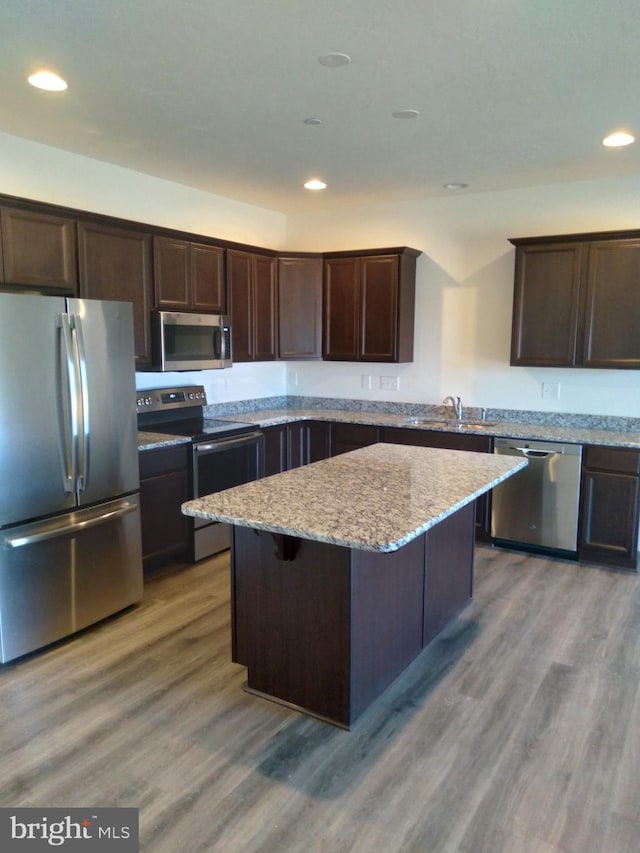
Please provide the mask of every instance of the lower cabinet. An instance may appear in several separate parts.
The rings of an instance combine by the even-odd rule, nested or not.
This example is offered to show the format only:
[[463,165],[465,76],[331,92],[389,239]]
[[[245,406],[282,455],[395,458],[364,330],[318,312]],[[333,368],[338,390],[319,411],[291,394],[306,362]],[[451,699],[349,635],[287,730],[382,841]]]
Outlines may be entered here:
[[[442,432],[433,430],[420,430],[397,427],[386,427],[380,429],[380,441],[408,445],[490,453],[493,449],[493,439],[489,436]],[[491,492],[487,492],[476,500],[476,541],[491,541]]]
[[331,440],[331,456],[337,455],[361,448],[376,443],[381,440],[380,435],[381,430],[376,426],[338,422],[332,423]]
[[633,449],[585,446],[583,458],[579,545],[579,559],[634,570],[638,568],[638,530],[640,522],[640,452]]
[[189,487],[187,457],[188,445],[178,446],[139,451],[140,483],[140,501],[143,559],[146,563],[153,559],[186,552],[188,545],[188,532],[187,519],[181,512],[181,504],[189,499]]
[[331,426],[329,422],[321,421],[299,421],[286,424],[281,424],[263,428],[264,442],[264,476],[269,476],[326,458],[330,455],[330,442]]

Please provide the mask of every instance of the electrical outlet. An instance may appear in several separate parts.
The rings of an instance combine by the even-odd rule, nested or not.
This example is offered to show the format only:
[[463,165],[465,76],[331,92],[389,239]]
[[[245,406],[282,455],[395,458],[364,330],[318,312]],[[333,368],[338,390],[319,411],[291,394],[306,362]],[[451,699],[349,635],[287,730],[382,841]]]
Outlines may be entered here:
[[371,375],[361,375],[361,388],[365,390],[370,390],[372,387],[372,379]]
[[549,400],[558,400],[560,397],[560,383],[546,383],[542,383],[542,398]]
[[380,390],[399,390],[399,376],[380,376]]
[[290,370],[288,374],[288,384],[292,386],[298,386],[298,372],[294,370]]

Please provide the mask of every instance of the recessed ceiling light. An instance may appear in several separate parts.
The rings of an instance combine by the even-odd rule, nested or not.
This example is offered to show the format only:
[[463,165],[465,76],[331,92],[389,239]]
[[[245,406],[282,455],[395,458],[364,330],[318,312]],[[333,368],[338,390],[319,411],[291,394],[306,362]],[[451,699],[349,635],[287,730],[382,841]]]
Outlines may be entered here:
[[308,125],[319,125],[323,123],[323,120],[317,117],[310,117],[304,119],[304,123]]
[[602,140],[602,144],[607,147],[620,147],[628,145],[635,141],[635,137],[630,133],[623,131],[618,131],[609,135]]
[[304,188],[311,190],[322,190],[326,188],[326,183],[318,179],[311,179],[304,183]]
[[398,119],[410,119],[418,117],[420,115],[419,111],[411,109],[396,111],[392,113],[392,117]]
[[351,63],[351,58],[347,54],[341,53],[332,53],[319,57],[318,60],[321,65],[334,68],[339,67],[343,67]]
[[449,182],[444,185],[444,188],[451,191],[457,191],[465,189],[468,187],[468,184],[461,182]]
[[62,91],[67,90],[68,86],[65,80],[55,73],[48,70],[42,69],[28,76],[28,82],[33,86],[48,91]]

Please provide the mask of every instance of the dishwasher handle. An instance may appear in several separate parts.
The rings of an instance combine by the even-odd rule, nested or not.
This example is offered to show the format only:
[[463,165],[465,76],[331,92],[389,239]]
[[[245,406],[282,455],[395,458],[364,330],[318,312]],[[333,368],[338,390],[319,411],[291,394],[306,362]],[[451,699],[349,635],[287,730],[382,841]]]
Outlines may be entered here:
[[549,450],[551,451],[533,449],[525,447],[515,447],[514,449],[520,452],[527,458],[547,458],[556,455],[561,455],[565,452],[561,449],[557,450]]

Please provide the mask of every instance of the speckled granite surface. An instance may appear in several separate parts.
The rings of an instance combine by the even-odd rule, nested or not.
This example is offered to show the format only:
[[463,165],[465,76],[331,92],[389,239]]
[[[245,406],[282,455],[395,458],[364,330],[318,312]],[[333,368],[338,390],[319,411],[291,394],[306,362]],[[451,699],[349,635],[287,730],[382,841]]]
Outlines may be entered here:
[[158,433],[138,431],[138,450],[145,450],[153,449],[175,445],[189,443],[189,438],[181,437]]
[[[537,440],[558,441],[581,444],[589,444],[640,449],[640,428],[636,431],[625,431],[606,428],[596,428],[525,422],[493,421],[488,415],[488,426],[480,428],[463,425],[459,427],[453,422],[442,426],[431,424],[418,426],[405,423],[409,415],[393,413],[320,409],[312,408],[308,409],[294,408],[280,408],[242,413],[242,420],[262,427],[304,419],[339,421],[351,423],[433,430]],[[226,417],[218,413],[217,417]],[[434,413],[429,417],[437,417]]]
[[383,552],[396,550],[526,465],[526,461],[513,457],[387,444],[378,444],[184,503],[184,514],[370,551]]

